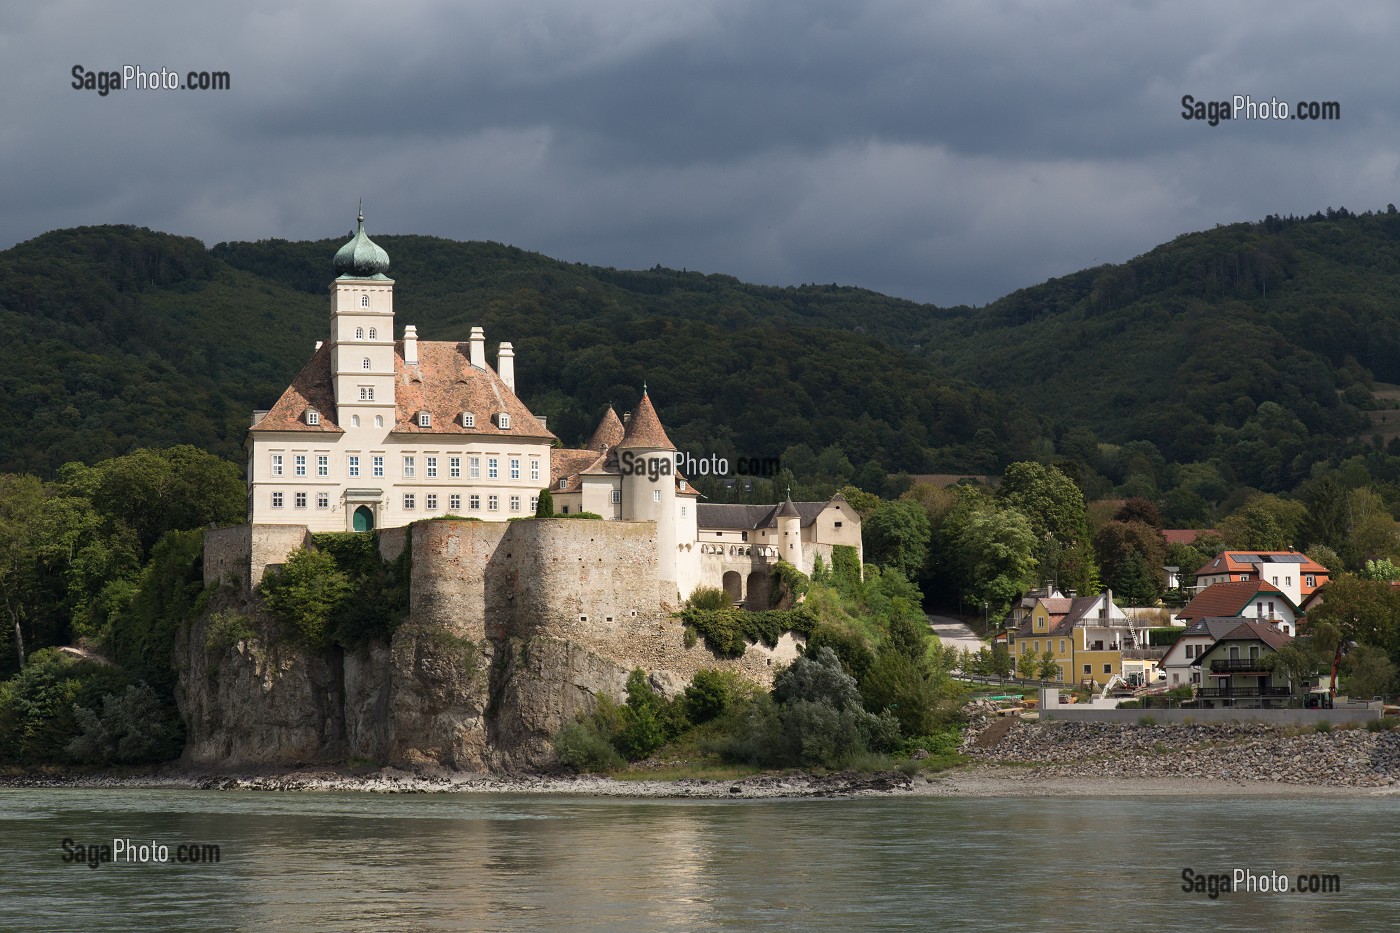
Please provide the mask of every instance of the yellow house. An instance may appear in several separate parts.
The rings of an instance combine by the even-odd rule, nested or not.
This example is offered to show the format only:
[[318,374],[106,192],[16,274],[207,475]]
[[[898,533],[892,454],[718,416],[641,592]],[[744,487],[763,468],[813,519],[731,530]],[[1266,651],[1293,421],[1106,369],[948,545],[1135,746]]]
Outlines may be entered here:
[[[1056,663],[1059,682],[1098,688],[1123,671],[1123,651],[1138,648],[1139,640],[1131,621],[1112,601],[1111,590],[1091,597],[1064,597],[1052,590],[1050,594],[1024,599],[1013,613],[1013,621],[1019,622],[1008,635],[1008,647],[1018,668],[1022,658],[1033,655],[1040,659],[1048,650]],[[1040,679],[1038,665],[1032,677]]]

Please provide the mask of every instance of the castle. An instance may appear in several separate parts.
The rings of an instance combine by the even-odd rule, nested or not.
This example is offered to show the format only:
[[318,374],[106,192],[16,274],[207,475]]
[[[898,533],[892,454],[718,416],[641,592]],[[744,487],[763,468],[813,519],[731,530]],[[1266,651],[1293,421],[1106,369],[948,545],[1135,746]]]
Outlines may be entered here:
[[[366,234],[362,212],[354,236],[335,254],[329,334],[270,410],[255,412],[248,437],[248,518],[254,540],[266,526],[282,526],[284,533],[264,540],[298,541],[297,531],[366,531],[401,527],[419,520],[449,516],[499,521],[535,515],[541,488],[550,487],[558,514],[595,513],[609,520],[655,523],[656,571],[662,591],[683,600],[699,585],[722,586],[734,602],[766,609],[772,566],[781,558],[810,574],[819,556],[830,566],[833,546],[861,548],[860,517],[840,494],[827,501],[751,506],[700,503],[698,493],[676,467],[677,453],[644,386],[636,411],[620,418],[610,406],[584,448],[567,450],[517,395],[512,343],[499,343],[494,370],[487,362],[485,332],[474,326],[466,343],[419,340],[412,324],[395,340],[394,281],[388,277],[389,256]],[[248,582],[260,579],[263,562],[250,544]],[[262,556],[277,563],[280,544]]]

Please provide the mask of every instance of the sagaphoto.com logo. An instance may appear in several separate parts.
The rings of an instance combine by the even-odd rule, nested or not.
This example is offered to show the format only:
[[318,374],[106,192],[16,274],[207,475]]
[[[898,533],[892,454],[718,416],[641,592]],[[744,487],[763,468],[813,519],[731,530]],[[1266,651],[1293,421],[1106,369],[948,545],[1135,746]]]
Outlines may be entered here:
[[165,91],[226,91],[231,89],[231,77],[229,71],[190,70],[182,71],[166,67],[148,69],[138,65],[123,65],[119,69],[105,70],[91,70],[81,64],[72,66],[70,86],[76,90],[94,92],[103,97],[120,90]]

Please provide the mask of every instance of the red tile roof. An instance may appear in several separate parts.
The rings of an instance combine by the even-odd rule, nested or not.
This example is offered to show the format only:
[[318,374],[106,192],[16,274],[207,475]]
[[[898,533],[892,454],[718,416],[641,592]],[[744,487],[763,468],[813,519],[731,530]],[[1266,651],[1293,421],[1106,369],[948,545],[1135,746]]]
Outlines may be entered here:
[[[1259,551],[1236,550],[1225,551],[1208,561],[1195,572],[1195,576],[1210,576],[1228,573],[1256,573],[1262,564],[1242,559],[1246,557],[1262,557],[1264,566],[1277,567],[1286,566],[1298,568],[1298,574],[1313,575],[1328,575],[1331,571],[1297,551]],[[1293,558],[1289,561],[1269,560],[1271,558]]]
[[601,451],[615,447],[623,440],[625,432],[624,425],[610,404],[592,435],[585,445],[586,450]]
[[1161,529],[1160,532],[1168,544],[1183,544],[1192,545],[1201,534],[1220,534],[1215,529]]
[[667,436],[648,394],[644,392],[636,410],[626,425],[623,439],[616,446],[620,448],[647,448],[667,450],[676,450],[675,446]]
[[[344,434],[337,422],[330,370],[330,346],[322,344],[270,410],[249,430],[256,431],[298,431],[302,432]],[[320,415],[319,424],[314,426],[305,423],[304,414],[307,408],[315,409]]]
[[1266,594],[1292,607],[1291,601],[1281,590],[1269,583],[1250,580],[1219,583],[1209,586],[1200,593],[1178,613],[1177,619],[1187,621],[1215,617],[1232,617],[1241,615],[1258,594]]

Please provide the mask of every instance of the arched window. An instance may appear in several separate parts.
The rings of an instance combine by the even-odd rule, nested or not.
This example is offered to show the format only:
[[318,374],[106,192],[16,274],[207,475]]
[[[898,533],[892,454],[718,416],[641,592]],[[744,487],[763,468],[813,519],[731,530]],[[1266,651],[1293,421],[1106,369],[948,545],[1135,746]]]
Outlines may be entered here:
[[362,361],[362,370],[371,370],[371,363],[370,358],[364,358]]
[[382,428],[384,423],[382,415],[375,415],[375,427]]
[[373,340],[377,339],[377,332],[376,328],[370,327],[368,335],[369,339]]
[[355,339],[360,340],[364,339],[364,327],[357,327],[355,330]]
[[359,415],[352,415],[352,427],[360,427],[360,419]]
[[361,307],[368,308],[370,304],[370,300],[368,294],[361,296]]

